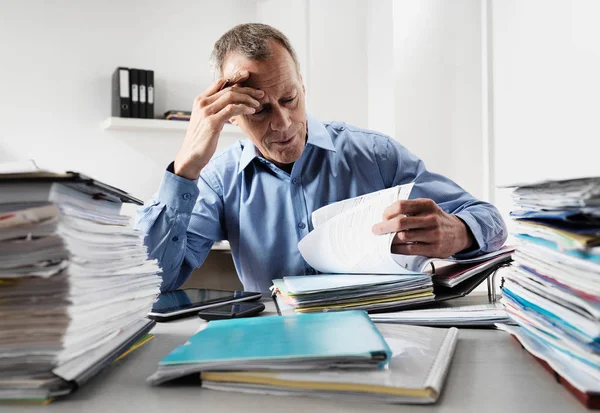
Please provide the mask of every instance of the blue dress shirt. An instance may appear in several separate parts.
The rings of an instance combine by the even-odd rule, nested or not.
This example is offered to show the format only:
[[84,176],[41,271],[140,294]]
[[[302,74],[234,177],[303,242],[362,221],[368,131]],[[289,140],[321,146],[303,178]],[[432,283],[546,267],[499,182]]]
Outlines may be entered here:
[[204,262],[214,241],[226,240],[230,243],[235,267],[245,290],[267,292],[273,279],[285,276],[317,273],[303,259],[297,247],[298,242],[312,230],[311,213],[324,205],[401,184],[415,182],[410,198],[431,198],[447,213],[455,214],[465,222],[474,236],[476,245],[460,256],[465,258],[498,249],[506,240],[506,227],[497,209],[490,204],[477,200],[449,179],[428,171],[422,161],[393,139],[376,132],[361,129],[339,122],[322,123],[308,114],[308,139],[304,150],[289,174],[260,156],[255,147],[249,140],[239,141],[229,149],[214,157],[202,171],[199,180],[192,181],[166,171],[157,195],[139,211],[137,225],[144,233],[150,256],[158,259],[163,270],[162,291],[175,289],[182,285],[193,270]]

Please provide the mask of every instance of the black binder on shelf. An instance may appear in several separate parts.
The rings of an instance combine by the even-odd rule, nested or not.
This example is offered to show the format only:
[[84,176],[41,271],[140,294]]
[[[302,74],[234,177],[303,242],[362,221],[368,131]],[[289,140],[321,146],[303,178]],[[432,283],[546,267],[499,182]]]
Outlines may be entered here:
[[131,89],[131,118],[139,118],[139,77],[139,73],[138,69],[129,69]]
[[117,67],[112,76],[112,99],[111,110],[112,116],[121,117],[131,117],[130,81],[129,70],[123,67]]
[[146,96],[147,100],[146,111],[146,118],[154,119],[154,70],[146,70]]
[[146,71],[144,70],[138,69],[139,83],[139,118],[146,118],[147,106],[146,84],[147,80]]

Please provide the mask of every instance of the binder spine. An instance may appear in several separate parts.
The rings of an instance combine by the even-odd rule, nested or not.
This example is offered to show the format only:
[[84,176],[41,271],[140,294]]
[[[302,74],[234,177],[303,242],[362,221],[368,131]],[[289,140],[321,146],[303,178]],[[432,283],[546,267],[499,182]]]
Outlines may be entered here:
[[130,85],[131,95],[131,118],[139,118],[139,71],[136,69],[130,69],[130,81],[131,87]]
[[130,89],[129,82],[130,84],[129,71],[127,68],[119,67],[113,72],[112,79],[112,95],[111,112],[112,116],[121,117],[131,117],[131,108]]
[[139,76],[139,118],[146,118],[147,107],[146,90],[146,70],[138,70]]
[[152,119],[154,118],[154,98],[155,100],[154,91],[154,71],[148,70],[146,73],[147,80],[146,94],[147,96],[146,117]]

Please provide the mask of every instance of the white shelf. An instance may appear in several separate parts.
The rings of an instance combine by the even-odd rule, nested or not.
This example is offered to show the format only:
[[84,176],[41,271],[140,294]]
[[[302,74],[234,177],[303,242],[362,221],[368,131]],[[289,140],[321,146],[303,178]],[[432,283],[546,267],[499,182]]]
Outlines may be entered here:
[[[188,121],[167,120],[159,119],[146,119],[132,118],[110,117],[103,122],[103,128],[107,130],[138,131],[185,131],[189,125]],[[230,124],[225,124],[222,133],[233,135],[236,135],[242,139],[243,134],[237,126]]]

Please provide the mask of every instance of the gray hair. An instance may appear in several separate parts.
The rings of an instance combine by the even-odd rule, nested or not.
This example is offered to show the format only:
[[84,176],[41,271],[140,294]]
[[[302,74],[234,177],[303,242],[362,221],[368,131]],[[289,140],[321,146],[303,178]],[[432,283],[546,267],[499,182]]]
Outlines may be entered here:
[[269,40],[274,40],[283,46],[290,54],[295,64],[298,73],[300,73],[299,63],[296,54],[287,37],[280,31],[269,25],[257,23],[238,24],[221,36],[214,45],[211,56],[211,60],[213,67],[222,76],[224,62],[227,55],[232,52],[236,52],[249,59],[258,61],[268,59],[272,53],[269,44]]

